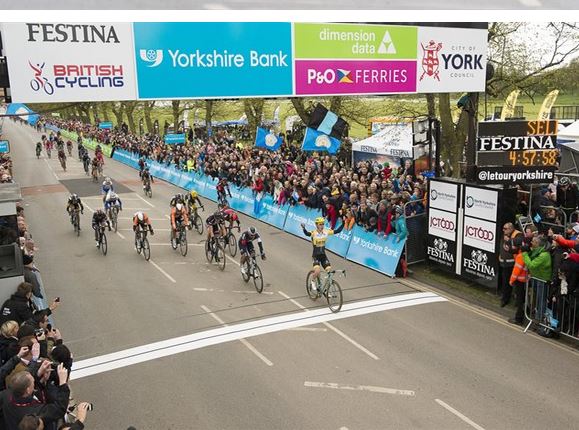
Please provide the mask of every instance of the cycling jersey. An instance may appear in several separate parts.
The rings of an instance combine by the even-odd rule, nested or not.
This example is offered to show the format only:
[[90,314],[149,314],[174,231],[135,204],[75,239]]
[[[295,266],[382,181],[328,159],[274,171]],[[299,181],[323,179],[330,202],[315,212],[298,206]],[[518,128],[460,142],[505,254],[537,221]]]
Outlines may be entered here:
[[218,217],[213,214],[214,215],[210,215],[206,220],[206,225],[211,226],[217,226],[224,223],[222,222],[224,221],[223,217]]
[[174,229],[175,227],[176,229],[176,223],[179,222],[183,222],[188,225],[188,218],[187,213],[184,207],[179,211],[175,208],[177,207],[172,207],[171,212],[171,223]]
[[231,208],[227,208],[222,210],[223,216],[226,221],[238,221],[238,216],[236,212],[232,209]]
[[303,231],[306,236],[311,237],[313,248],[313,257],[325,256],[325,245],[327,240],[329,236],[340,233],[345,225],[341,224],[336,230],[328,229],[324,228],[321,232],[316,229],[308,231],[303,228]]

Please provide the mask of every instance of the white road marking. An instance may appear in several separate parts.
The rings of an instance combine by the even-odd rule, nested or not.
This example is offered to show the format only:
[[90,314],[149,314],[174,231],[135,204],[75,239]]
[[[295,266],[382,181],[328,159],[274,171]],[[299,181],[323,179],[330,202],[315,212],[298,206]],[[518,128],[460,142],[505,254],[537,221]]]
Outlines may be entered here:
[[373,386],[357,385],[350,385],[334,383],[313,382],[307,381],[303,383],[305,387],[324,388],[345,390],[356,391],[367,391],[376,393],[387,394],[391,394],[407,396],[415,396],[415,392],[411,390],[403,390],[381,387]]
[[123,240],[126,239],[124,235],[121,234],[121,233],[117,231],[116,234],[122,238]]
[[467,417],[466,416],[450,406],[443,401],[439,399],[435,399],[435,402],[449,411],[471,426],[472,427],[478,430],[484,430],[484,428],[474,422]]
[[[150,243],[151,246],[171,246],[171,244],[169,243]],[[204,245],[202,244],[188,243],[188,246],[191,247],[203,247]]]
[[159,266],[152,260],[149,260],[149,264],[150,263],[166,277],[173,283],[176,283],[176,280],[172,277],[164,270]]
[[[237,290],[227,291],[222,289],[202,288],[193,288],[194,291],[203,292],[208,292],[229,293],[250,294],[259,294],[257,291],[241,291]],[[262,292],[261,294],[272,295],[273,295],[273,292]],[[188,263],[183,263],[186,264]]]
[[323,328],[307,327],[298,327],[296,328],[288,329],[288,331],[299,331],[318,332],[327,332],[327,328]]
[[154,208],[155,206],[153,204],[146,200],[138,194],[136,193],[134,194],[141,200],[151,207]]
[[[332,325],[326,322],[322,323],[328,328],[333,331],[344,339],[363,352],[375,360],[379,360],[379,357],[355,341],[343,332]],[[305,311],[310,311],[299,303],[284,293],[278,290],[278,293],[293,303],[298,307]]]
[[528,7],[542,7],[542,5],[541,1],[537,0],[519,0],[519,1],[523,6]]
[[209,10],[229,10],[230,8],[222,4],[218,4],[208,3],[202,6],[202,9]]
[[[149,220],[154,221],[165,221],[165,219],[163,218],[149,218]],[[130,217],[118,217],[119,220],[131,220],[134,218]]]
[[[160,231],[166,231],[168,232],[172,230],[168,228],[155,228],[154,230],[155,232]],[[131,228],[129,229],[119,229],[119,231],[133,231],[133,229]]]
[[[268,366],[273,366],[273,363],[262,354],[250,343],[245,339],[240,339],[241,343],[245,346],[259,358]],[[202,304],[201,308],[210,315],[217,321],[222,325],[227,326],[227,324],[219,317],[209,310],[209,308]]]
[[256,292],[258,291],[250,291],[252,290],[246,291],[233,290],[230,292],[234,293],[247,294],[260,294],[271,295],[275,294],[272,292],[268,292],[264,291],[261,293]]
[[[87,208],[87,209],[93,213],[95,212],[95,210],[91,208],[88,204],[84,203],[83,202],[83,206]],[[82,199],[81,200],[82,202]]]
[[[102,202],[102,195],[101,197],[95,196],[91,196],[87,197],[83,197],[83,200],[101,200]],[[126,197],[122,194],[124,193],[117,193],[121,196],[123,196],[121,200],[126,201],[139,201],[137,200],[139,199]]]
[[240,267],[240,263],[233,258],[228,255],[227,254],[226,252],[225,255],[229,260],[235,264]]
[[48,167],[53,174],[57,181],[60,181],[60,179],[50,165],[47,159],[45,157],[44,160],[46,163]]
[[445,302],[444,298],[432,293],[410,293],[405,294],[345,304],[339,313],[332,313],[329,309],[324,308],[266,318],[208,330],[124,350],[75,362],[73,366],[72,379],[77,379],[144,362],[231,341],[282,331],[292,328],[316,325],[326,321],[331,321],[379,312],[430,303]]

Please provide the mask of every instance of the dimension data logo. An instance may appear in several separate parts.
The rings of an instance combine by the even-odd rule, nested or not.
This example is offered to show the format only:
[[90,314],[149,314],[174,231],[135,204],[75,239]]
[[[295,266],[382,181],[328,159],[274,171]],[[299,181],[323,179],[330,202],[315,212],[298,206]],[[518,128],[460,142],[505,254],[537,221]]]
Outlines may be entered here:
[[[167,49],[169,67],[178,68],[242,68],[247,66],[257,68],[289,68],[288,55],[281,50],[275,53],[261,53],[254,50],[250,50],[248,55],[237,53],[232,53],[227,50],[218,50],[214,49],[208,52],[203,52],[199,49],[190,52],[182,51],[178,49]],[[139,49],[139,56],[140,60],[147,64],[147,67],[157,67],[164,61],[164,51],[156,49]]]
[[374,30],[368,30],[360,29],[352,31],[339,31],[328,28],[322,28],[319,33],[319,40],[323,42],[352,42],[351,49],[353,54],[396,54],[397,50],[388,30],[386,30],[381,38],[377,34]]

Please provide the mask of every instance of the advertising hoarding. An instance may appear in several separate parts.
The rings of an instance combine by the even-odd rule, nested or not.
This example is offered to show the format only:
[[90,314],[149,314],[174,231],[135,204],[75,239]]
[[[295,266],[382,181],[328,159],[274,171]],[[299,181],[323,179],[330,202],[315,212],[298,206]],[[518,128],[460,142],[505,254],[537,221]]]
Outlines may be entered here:
[[496,222],[497,218],[498,200],[498,191],[467,186],[465,188],[465,215],[468,216],[490,221]]
[[133,100],[137,99],[133,54],[133,42],[132,25],[128,23],[2,23],[2,33],[5,46],[13,100],[30,103],[124,100]]

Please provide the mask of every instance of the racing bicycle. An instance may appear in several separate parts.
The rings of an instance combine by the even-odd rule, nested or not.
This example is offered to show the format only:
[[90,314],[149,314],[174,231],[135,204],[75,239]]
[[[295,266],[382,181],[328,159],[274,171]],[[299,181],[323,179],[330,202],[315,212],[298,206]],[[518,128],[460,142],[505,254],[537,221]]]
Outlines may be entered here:
[[322,271],[316,281],[316,290],[312,289],[312,278],[314,274],[314,269],[307,273],[306,282],[306,290],[311,300],[316,300],[323,295],[326,299],[330,310],[334,313],[340,312],[343,302],[342,289],[337,281],[333,279],[334,274],[338,273],[346,276],[346,270],[332,270],[328,272]]
[[[189,205],[188,210],[188,215],[190,222],[190,229],[195,228],[195,229],[201,236],[203,233],[204,229],[204,225],[201,217],[198,213],[198,209],[197,207],[193,208]],[[204,212],[204,208],[202,205],[201,207]]]
[[263,290],[263,278],[261,270],[257,263],[256,258],[255,252],[252,252],[251,254],[244,264],[245,268],[245,273],[241,272],[242,278],[246,284],[252,277],[256,291],[260,294]]
[[110,220],[115,232],[117,232],[118,226],[118,216],[119,208],[115,203],[114,205],[108,209],[108,213],[107,214]]
[[[226,233],[222,240],[223,240],[224,248],[228,248],[229,254],[233,257],[235,257],[237,252],[237,239],[233,232],[231,231],[233,227],[229,225],[226,228]],[[239,225],[235,227],[240,232],[240,227]]]
[[152,198],[152,190],[151,183],[150,179],[146,179],[143,186],[144,192],[147,197]]
[[188,248],[186,233],[186,227],[183,222],[177,221],[177,229],[176,234],[173,233],[173,229],[171,229],[171,234],[170,236],[172,249],[176,250],[178,246],[181,254],[184,258],[187,254]]
[[205,249],[206,257],[209,263],[213,262],[218,265],[219,269],[223,271],[225,269],[226,259],[224,250],[220,239],[212,236],[211,240],[206,242]]
[[97,166],[93,165],[92,168],[92,178],[93,182],[97,182],[99,181],[99,177],[98,170]]
[[98,247],[101,251],[103,255],[107,256],[108,247],[107,240],[105,232],[105,226],[103,222],[98,228],[98,241],[99,245]]
[[150,245],[147,236],[148,230],[140,225],[135,232],[135,247],[138,254],[142,253],[146,261],[149,261],[150,257]]
[[79,210],[74,208],[70,215],[72,224],[75,232],[78,237],[80,234],[80,221]]

